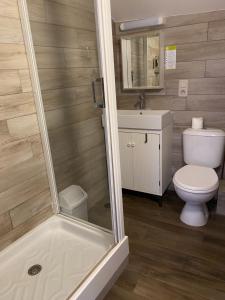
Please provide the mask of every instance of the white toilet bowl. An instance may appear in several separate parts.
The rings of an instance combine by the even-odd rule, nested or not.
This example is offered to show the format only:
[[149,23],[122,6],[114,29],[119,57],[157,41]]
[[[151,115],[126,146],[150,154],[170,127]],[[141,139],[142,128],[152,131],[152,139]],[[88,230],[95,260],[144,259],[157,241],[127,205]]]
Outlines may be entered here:
[[206,203],[214,197],[217,192],[218,187],[219,183],[218,177],[214,169],[206,167],[191,165],[186,165],[175,173],[173,180],[175,190],[179,197],[186,203],[182,211],[180,216],[180,220],[184,223],[193,226],[202,226],[206,224],[208,219],[208,211]]

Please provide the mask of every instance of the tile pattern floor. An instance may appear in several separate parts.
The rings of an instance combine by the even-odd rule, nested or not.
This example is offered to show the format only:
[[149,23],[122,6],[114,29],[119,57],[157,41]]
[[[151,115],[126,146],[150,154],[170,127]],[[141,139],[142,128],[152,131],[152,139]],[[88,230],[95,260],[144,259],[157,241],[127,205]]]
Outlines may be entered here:
[[138,300],[225,300],[225,217],[212,214],[207,225],[200,228],[191,228],[180,222],[179,215],[183,205],[182,201],[177,198],[173,192],[164,197],[163,206],[159,207],[156,201],[152,201],[149,196],[133,194],[124,194],[124,203],[125,223],[126,233],[129,237],[130,247],[130,260],[129,265],[105,298],[105,300]]

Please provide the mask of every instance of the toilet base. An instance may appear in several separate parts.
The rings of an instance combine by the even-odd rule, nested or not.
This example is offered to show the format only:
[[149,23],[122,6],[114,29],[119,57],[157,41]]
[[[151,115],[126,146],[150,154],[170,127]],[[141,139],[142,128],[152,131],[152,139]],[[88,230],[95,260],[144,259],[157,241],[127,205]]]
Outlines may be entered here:
[[208,211],[208,209],[205,203],[199,204],[194,204],[186,203],[182,210],[180,217],[180,220],[184,223],[191,226],[197,226],[195,227],[203,226],[207,223],[209,214]]

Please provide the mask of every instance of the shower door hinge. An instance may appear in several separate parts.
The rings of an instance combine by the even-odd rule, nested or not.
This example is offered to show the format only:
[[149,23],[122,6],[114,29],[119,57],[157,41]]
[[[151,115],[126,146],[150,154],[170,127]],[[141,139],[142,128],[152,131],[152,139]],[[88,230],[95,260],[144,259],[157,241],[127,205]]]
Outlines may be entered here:
[[98,108],[105,108],[105,102],[104,85],[104,79],[102,77],[98,77],[100,78],[96,78],[93,82],[92,80],[92,85],[93,101],[97,109]]

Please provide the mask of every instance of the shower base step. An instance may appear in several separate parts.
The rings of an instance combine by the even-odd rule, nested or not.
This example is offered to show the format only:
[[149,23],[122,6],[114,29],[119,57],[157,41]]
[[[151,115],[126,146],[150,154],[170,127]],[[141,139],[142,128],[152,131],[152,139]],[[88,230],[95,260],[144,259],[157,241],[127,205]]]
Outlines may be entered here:
[[0,300],[61,300],[68,299],[73,292],[82,282],[91,271],[113,246],[114,243],[112,234],[87,226],[71,221],[61,216],[53,216],[25,235],[0,253]]

